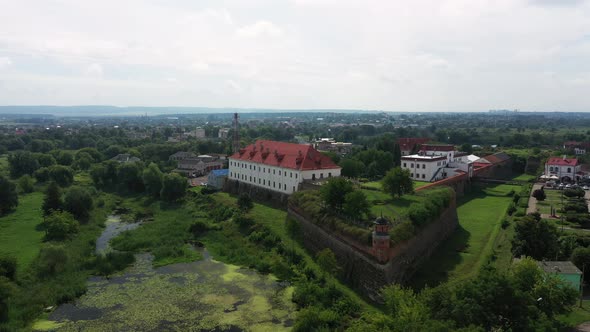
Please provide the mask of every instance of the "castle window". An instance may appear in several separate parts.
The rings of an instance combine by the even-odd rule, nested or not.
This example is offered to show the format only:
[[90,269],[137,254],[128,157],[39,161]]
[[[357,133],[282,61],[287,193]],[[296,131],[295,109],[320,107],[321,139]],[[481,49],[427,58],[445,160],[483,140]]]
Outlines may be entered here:
[[569,173],[571,172],[571,168],[568,167],[567,170],[568,174]]
[[426,164],[423,164],[422,167],[424,170],[426,168]]
[[422,174],[422,178],[425,179],[425,174]]
[[330,171],[328,174],[328,177],[331,177],[332,176]]
[[407,167],[406,163],[404,161],[403,166],[403,167]]

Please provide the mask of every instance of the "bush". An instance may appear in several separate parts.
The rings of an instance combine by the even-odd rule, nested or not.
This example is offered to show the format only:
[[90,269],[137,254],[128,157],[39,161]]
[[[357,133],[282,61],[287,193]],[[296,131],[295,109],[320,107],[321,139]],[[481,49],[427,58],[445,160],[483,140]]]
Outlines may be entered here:
[[44,223],[46,231],[45,238],[46,240],[61,241],[71,238],[74,234],[78,233],[79,229],[79,224],[74,218],[72,214],[65,212],[56,211],[49,214],[46,218]]
[[252,200],[248,194],[244,193],[242,193],[241,195],[240,193],[238,200],[237,199],[237,204],[240,210],[244,211],[248,211],[253,208],[253,204]]
[[195,237],[197,237],[203,234],[209,230],[209,226],[206,221],[200,220],[196,220],[189,228],[189,232]]
[[502,229],[505,229],[509,227],[510,225],[510,221],[507,219],[503,219],[501,225]]
[[20,177],[17,182],[21,192],[26,193],[30,193],[34,191],[34,183],[32,177],[27,174]]
[[5,277],[10,280],[15,280],[17,265],[17,261],[15,257],[14,256],[2,255],[4,256],[0,256],[0,277]]
[[565,189],[563,192],[564,195],[568,197],[577,197],[581,198],[585,196],[585,191],[581,188],[571,188],[569,189]]
[[106,276],[110,275],[115,272],[122,270],[135,262],[135,257],[132,253],[126,252],[109,252],[105,255],[98,255],[95,259],[94,263],[94,267],[98,274]]

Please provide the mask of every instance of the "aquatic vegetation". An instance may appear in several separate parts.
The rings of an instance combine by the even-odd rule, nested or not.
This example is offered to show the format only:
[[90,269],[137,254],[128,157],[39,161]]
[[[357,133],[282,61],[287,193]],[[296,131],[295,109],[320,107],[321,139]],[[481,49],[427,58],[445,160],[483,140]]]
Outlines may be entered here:
[[296,314],[295,306],[290,299],[293,289],[284,283],[280,283],[274,278],[260,274],[252,270],[211,260],[205,260],[189,263],[180,263],[158,268],[152,268],[152,256],[148,254],[141,254],[134,265],[123,273],[116,274],[109,279],[95,277],[89,281],[88,290],[75,304],[61,306],[49,316],[50,320],[44,324],[57,323],[62,325],[56,327],[58,331],[73,331],[84,330],[103,331],[126,330],[158,330],[162,329],[185,330],[193,330],[236,329],[277,331],[288,330]]

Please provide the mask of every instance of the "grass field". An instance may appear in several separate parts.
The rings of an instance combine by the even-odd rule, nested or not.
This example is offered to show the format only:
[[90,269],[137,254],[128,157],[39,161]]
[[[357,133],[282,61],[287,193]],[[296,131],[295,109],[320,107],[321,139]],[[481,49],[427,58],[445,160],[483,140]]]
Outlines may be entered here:
[[382,214],[392,220],[398,219],[407,215],[407,210],[412,203],[421,201],[422,197],[415,195],[405,195],[400,198],[397,197],[392,199],[390,195],[380,191],[362,189],[368,200],[371,204],[371,212],[375,215],[380,215]]
[[[381,182],[379,181],[373,181],[371,182],[367,182],[362,184],[363,187],[373,188],[378,190],[382,190]],[[413,189],[416,189],[424,186],[430,184],[430,182],[421,181],[413,180]]]
[[574,307],[572,312],[567,315],[563,315],[557,316],[558,320],[567,324],[571,326],[576,326],[580,324],[585,322],[590,321],[590,300],[583,300],[582,308],[579,307],[577,302]]
[[522,174],[512,178],[512,180],[517,181],[521,181],[528,182],[532,181],[536,179],[536,176],[528,174],[524,174],[524,173]]
[[490,255],[500,228],[501,221],[513,197],[507,195],[511,190],[518,191],[521,186],[505,185],[491,185],[480,188],[475,188],[459,200],[457,209],[459,221],[459,226],[452,236],[439,246],[431,257],[415,275],[411,285],[418,288],[428,285],[433,286],[445,281],[459,281],[474,275]]
[[37,255],[45,232],[35,229],[42,221],[41,206],[43,198],[43,193],[35,192],[30,194],[19,196],[19,205],[15,211],[0,218],[0,253],[6,253],[16,257],[19,271],[28,266]]
[[[547,189],[545,191],[547,198],[543,201],[537,201],[537,208],[541,214],[550,214],[551,206],[557,209],[561,209],[562,192],[561,190]],[[564,196],[564,202],[567,202],[567,198]]]

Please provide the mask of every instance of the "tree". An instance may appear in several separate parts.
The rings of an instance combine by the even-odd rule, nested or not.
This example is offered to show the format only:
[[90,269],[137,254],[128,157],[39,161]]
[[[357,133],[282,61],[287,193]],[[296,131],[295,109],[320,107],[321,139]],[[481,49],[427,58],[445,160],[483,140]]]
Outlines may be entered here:
[[64,209],[72,214],[77,220],[84,221],[88,220],[90,212],[93,208],[93,200],[90,194],[84,189],[80,187],[72,187],[66,192],[64,200]]
[[17,261],[15,257],[13,256],[3,255],[1,256],[0,257],[0,277],[5,277],[10,280],[14,281],[15,279],[17,267]]
[[358,177],[363,173],[365,166],[362,162],[354,159],[342,159],[339,164],[339,165],[342,169],[341,170],[341,176],[353,178],[357,178]]
[[45,195],[44,200],[42,205],[43,215],[46,216],[55,211],[59,211],[63,210],[64,204],[62,197],[62,192],[60,186],[55,182],[51,182],[48,186]]
[[404,194],[413,192],[413,184],[412,180],[410,176],[410,171],[406,169],[402,169],[401,167],[395,167],[386,174],[382,181],[383,191],[389,194],[393,197],[397,196],[400,197]]
[[546,195],[543,189],[536,189],[535,191],[534,189],[532,196],[538,200],[536,201],[543,201],[546,199]]
[[175,173],[164,175],[162,188],[160,194],[161,198],[168,201],[175,201],[181,198],[185,195],[188,184],[186,178],[183,177]]
[[352,185],[349,181],[344,178],[338,177],[334,178],[330,178],[320,189],[321,196],[325,204],[332,208],[337,210],[341,210],[343,205],[346,194],[350,193],[354,190]]
[[465,152],[469,154],[471,154],[473,151],[472,145],[468,143],[465,143],[461,145],[459,149],[460,151]]
[[41,249],[39,254],[38,263],[38,273],[40,277],[47,277],[60,273],[65,270],[68,262],[68,255],[66,250],[63,245],[50,244],[45,244]]
[[394,146],[393,155],[393,165],[396,166],[401,166],[401,159],[402,155],[401,150],[399,144],[396,143]]
[[364,214],[368,214],[370,211],[370,205],[365,194],[361,190],[356,190],[346,194],[344,199],[343,208],[344,213],[349,217],[353,219],[361,219]]
[[[9,313],[10,309],[9,305],[9,301],[15,296],[17,288],[16,285],[7,278],[0,276],[0,323],[8,321],[10,315]],[[1,323],[0,328],[2,327]]]
[[47,181],[50,178],[49,173],[49,168],[45,167],[42,167],[35,171],[33,174],[38,183],[42,183]]
[[135,162],[131,163],[123,163],[118,169],[117,178],[120,183],[125,186],[128,190],[133,191],[140,192],[144,190],[144,187],[142,177],[142,164]]
[[151,163],[148,167],[144,169],[142,176],[143,182],[147,192],[151,194],[151,195],[155,197],[159,197],[162,186],[163,178],[163,174],[155,163]]
[[336,257],[332,250],[328,248],[325,248],[317,253],[316,258],[317,264],[326,272],[332,275],[336,275],[340,269],[338,265]]
[[74,157],[72,153],[68,151],[63,151],[61,150],[54,154],[56,160],[59,165],[68,166],[69,166],[73,163],[74,159]]
[[53,155],[40,153],[41,154],[36,154],[36,157],[38,162],[41,167],[48,167],[52,166],[56,164],[56,159],[52,156]]
[[15,208],[18,204],[18,195],[16,189],[16,185],[5,177],[0,174],[0,214],[4,214],[10,211]]
[[62,187],[66,187],[70,186],[73,182],[73,172],[71,168],[66,166],[58,165],[54,165],[49,168],[49,176],[51,180],[56,182]]
[[[571,256],[571,261],[581,270],[585,270],[585,266],[588,266],[590,270],[590,248],[588,247],[579,247],[575,249],[574,250]],[[585,273],[585,278],[586,280],[590,280],[590,273]]]
[[51,241],[62,241],[70,238],[79,231],[79,223],[74,218],[72,214],[65,212],[56,211],[48,215],[44,223],[45,227],[45,239]]
[[537,260],[548,259],[554,259],[559,250],[558,236],[556,226],[542,219],[537,215],[527,215],[517,222],[515,228],[516,233],[512,243],[512,252],[517,257],[524,256],[528,256]]
[[17,178],[23,175],[27,174],[31,175],[40,167],[39,163],[32,153],[25,151],[20,151],[15,153],[8,156],[8,158],[10,173],[13,178]]
[[243,211],[248,211],[253,208],[253,204],[252,200],[248,194],[244,193],[243,193],[239,195],[237,202],[239,209]]
[[33,192],[34,188],[34,184],[33,180],[31,176],[27,174],[20,177],[17,182],[20,189],[22,193],[29,193]]

